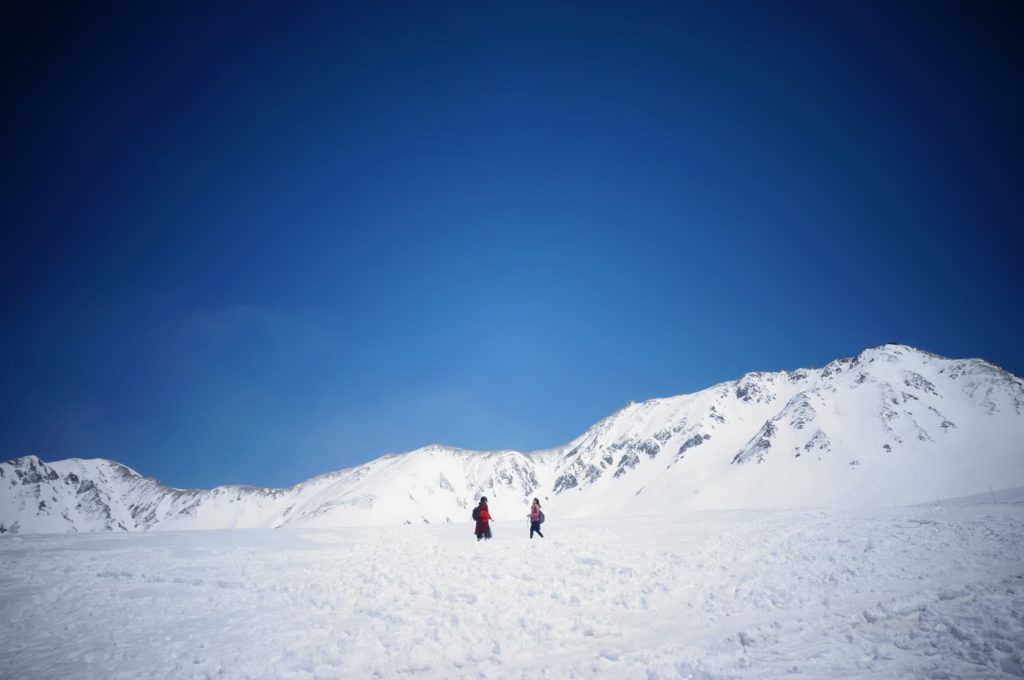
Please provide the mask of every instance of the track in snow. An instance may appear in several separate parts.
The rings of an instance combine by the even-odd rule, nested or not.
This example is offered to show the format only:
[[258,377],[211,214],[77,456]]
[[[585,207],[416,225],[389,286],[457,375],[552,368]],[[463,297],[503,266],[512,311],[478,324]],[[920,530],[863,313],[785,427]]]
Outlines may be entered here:
[[470,524],[327,530],[244,530],[0,537],[0,678],[222,677],[635,678],[1024,677],[1024,504],[947,504],[943,506],[854,511],[701,512],[669,520],[547,521],[547,539],[528,540],[527,521],[497,521],[493,542],[476,544]]

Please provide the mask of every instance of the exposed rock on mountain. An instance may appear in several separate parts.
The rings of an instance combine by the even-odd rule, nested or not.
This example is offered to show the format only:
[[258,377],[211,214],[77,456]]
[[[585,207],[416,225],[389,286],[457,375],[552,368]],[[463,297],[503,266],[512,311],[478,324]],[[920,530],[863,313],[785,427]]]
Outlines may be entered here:
[[1024,484],[1024,380],[980,359],[950,360],[902,345],[884,345],[815,369],[749,374],[693,394],[627,404],[567,445],[540,452],[477,452],[435,445],[310,479],[286,490],[227,485],[210,490],[175,490],[113,461],[75,459],[46,463],[31,455],[0,463],[0,533],[197,528],[358,525],[469,521],[470,509],[480,495],[488,495],[496,520],[521,519],[530,497],[541,496],[548,516],[655,515],[696,509],[865,504],[906,504]]

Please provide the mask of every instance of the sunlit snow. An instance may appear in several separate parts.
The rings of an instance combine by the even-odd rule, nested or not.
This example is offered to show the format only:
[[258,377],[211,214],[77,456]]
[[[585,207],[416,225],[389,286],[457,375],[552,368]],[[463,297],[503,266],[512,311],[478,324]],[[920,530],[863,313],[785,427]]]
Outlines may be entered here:
[[677,516],[564,520],[548,512],[544,539],[528,539],[528,522],[508,517],[496,523],[492,542],[476,543],[470,523],[369,528],[243,530],[0,536],[0,677],[9,678],[577,678],[794,678],[1021,677],[1024,668],[1024,494],[999,492],[967,501],[906,508],[841,510],[706,511]]
[[479,496],[486,495],[503,508],[525,507],[536,496],[558,517],[583,519],[613,516],[677,515],[692,510],[813,507],[885,507],[958,497],[997,488],[1024,486],[1024,380],[984,361],[947,359],[902,345],[884,345],[815,369],[751,374],[695,393],[631,404],[606,417],[568,444],[541,452],[476,452],[434,445],[314,477],[284,490],[225,485],[211,490],[175,490],[111,460],[66,460],[47,463],[31,455],[0,464],[0,533],[217,529],[232,528],[328,528],[466,521]]

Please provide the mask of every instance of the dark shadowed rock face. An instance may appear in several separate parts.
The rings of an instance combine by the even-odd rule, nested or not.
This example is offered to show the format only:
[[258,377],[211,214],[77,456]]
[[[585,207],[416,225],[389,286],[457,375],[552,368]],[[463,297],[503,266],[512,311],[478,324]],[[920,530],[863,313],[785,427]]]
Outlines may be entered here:
[[616,472],[614,473],[613,477],[617,478],[622,476],[630,470],[634,469],[639,462],[639,456],[634,452],[630,451],[622,455],[619,461]]
[[805,452],[813,452],[824,453],[831,451],[831,440],[827,434],[819,428],[803,447]]
[[771,421],[767,421],[758,433],[732,460],[732,464],[740,464],[752,461],[759,463],[763,462],[768,452],[772,447],[772,441],[777,431],[775,424]]
[[24,485],[39,484],[48,481],[53,481],[59,478],[58,474],[48,466],[37,458],[32,456],[12,460],[11,463],[13,466],[14,478],[19,483]]
[[557,478],[554,484],[553,490],[555,494],[559,494],[567,490],[575,488],[578,486],[578,480],[574,474],[566,473]]
[[676,460],[682,459],[687,451],[702,444],[711,439],[711,436],[707,434],[701,434],[697,433],[682,443],[676,455]]
[[937,392],[934,384],[929,381],[918,373],[911,371],[904,371],[904,385],[913,389],[935,395]]
[[790,426],[796,429],[802,429],[816,417],[816,411],[811,404],[809,396],[802,392],[791,399],[786,408]]

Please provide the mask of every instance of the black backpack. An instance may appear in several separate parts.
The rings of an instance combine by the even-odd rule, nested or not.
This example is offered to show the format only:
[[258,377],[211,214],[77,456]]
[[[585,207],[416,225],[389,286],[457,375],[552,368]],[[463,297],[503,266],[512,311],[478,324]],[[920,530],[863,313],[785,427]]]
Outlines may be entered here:
[[481,507],[477,506],[473,508],[472,513],[472,519],[475,521],[479,521],[480,508]]
[[545,516],[542,510],[539,515],[539,524],[543,524],[545,520]]

